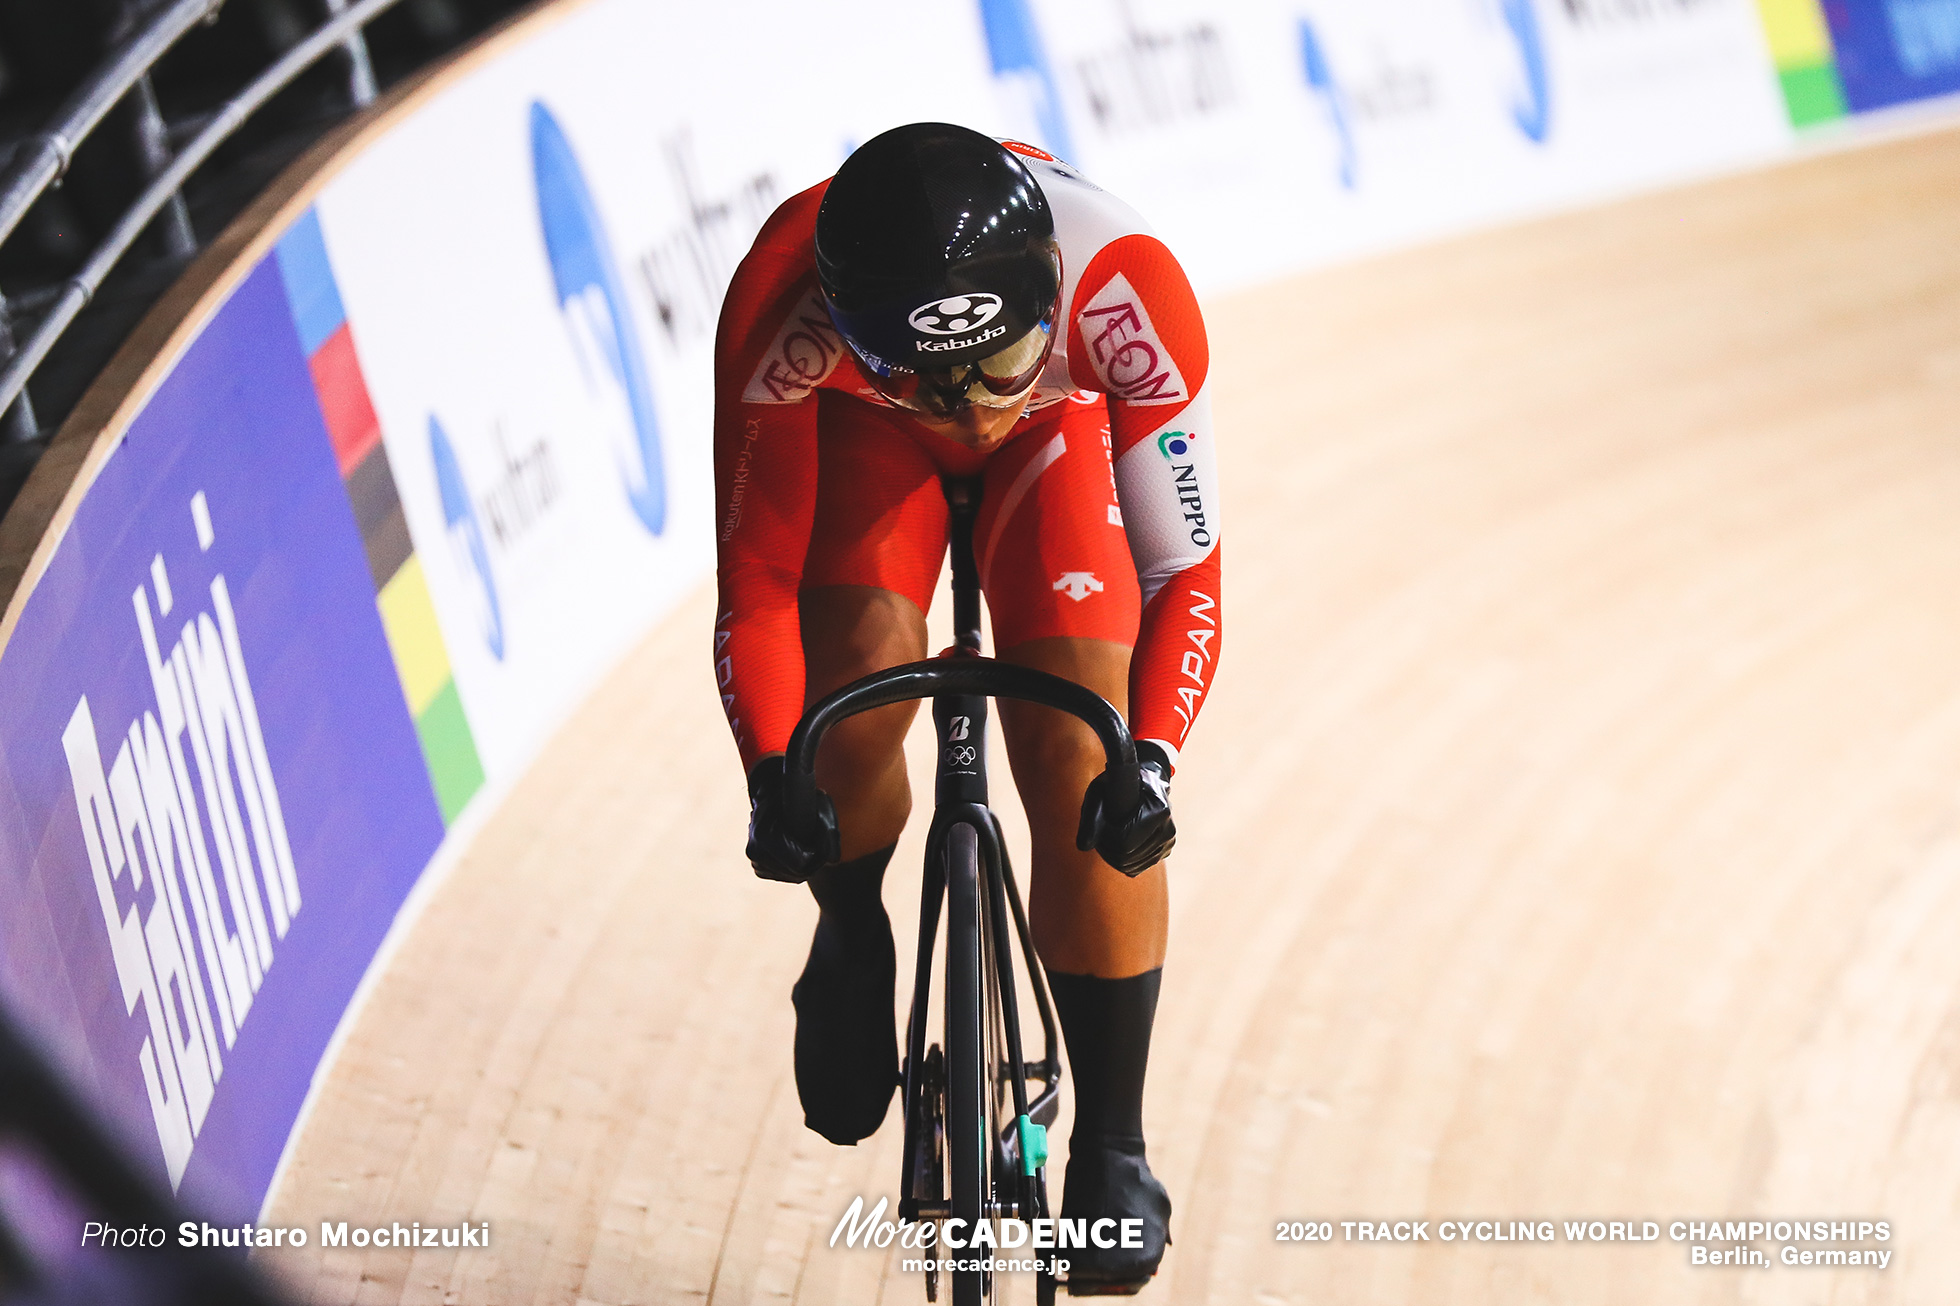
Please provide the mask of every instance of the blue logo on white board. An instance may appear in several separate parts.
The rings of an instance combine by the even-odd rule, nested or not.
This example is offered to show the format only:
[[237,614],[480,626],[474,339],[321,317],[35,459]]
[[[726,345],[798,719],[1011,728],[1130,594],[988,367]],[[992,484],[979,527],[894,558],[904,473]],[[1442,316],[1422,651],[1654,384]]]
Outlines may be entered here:
[[500,662],[505,656],[505,638],[499,600],[491,569],[486,541],[456,454],[439,421],[432,413],[428,421],[431,455],[445,521],[445,532],[458,576],[463,580],[480,632],[489,651]]
[[1338,148],[1337,176],[1344,189],[1356,189],[1358,177],[1358,160],[1354,135],[1343,92],[1333,73],[1332,68],[1315,28],[1306,17],[1298,19],[1299,44],[1303,75],[1310,90],[1321,100]]
[[619,419],[609,435],[633,511],[650,532],[663,532],[668,508],[659,429],[639,337],[598,210],[569,141],[555,117],[542,102],[532,102],[530,117],[532,154],[543,237],[563,317],[588,384],[603,395]]
[[980,0],[980,11],[995,80],[1022,97],[1041,138],[1035,142],[1050,153],[1071,161],[1075,157],[1059,90],[1028,0]]
[[1551,123],[1551,89],[1543,35],[1532,0],[1497,0],[1502,20],[1518,50],[1523,84],[1511,106],[1512,118],[1519,131],[1534,143],[1543,144],[1547,139]]

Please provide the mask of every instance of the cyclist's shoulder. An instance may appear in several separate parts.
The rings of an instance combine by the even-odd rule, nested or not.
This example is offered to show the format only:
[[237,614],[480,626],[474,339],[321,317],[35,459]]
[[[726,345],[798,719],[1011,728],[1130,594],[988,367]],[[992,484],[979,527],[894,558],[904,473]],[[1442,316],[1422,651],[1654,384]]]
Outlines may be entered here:
[[1043,151],[1015,142],[1002,142],[1021,157],[1042,186],[1053,214],[1064,267],[1064,298],[1068,320],[1078,323],[1084,314],[1139,298],[1176,311],[1190,298],[1189,283],[1178,260],[1138,211],[1118,196],[1095,184],[1073,166]]
[[765,222],[732,275],[724,295],[718,331],[718,353],[742,354],[763,348],[785,318],[805,311],[816,290],[813,225],[827,181],[785,199]]
[[1085,271],[1094,261],[1138,257],[1137,251],[1154,247],[1157,258],[1170,256],[1146,220],[1137,210],[1120,197],[1096,184],[1072,165],[1040,149],[1016,141],[1003,141],[1004,146],[1018,155],[1038,181],[1051,208],[1066,273]]
[[826,179],[785,199],[764,222],[753,243],[751,254],[781,255],[814,259],[814,233],[817,213],[830,180]]
[[730,369],[723,374],[740,386],[739,397],[747,403],[801,405],[821,389],[857,389],[856,368],[844,364],[848,352],[824,305],[815,271],[814,226],[828,180],[786,199],[765,223],[732,279],[724,302],[717,338],[718,367]]
[[816,216],[828,179],[783,201],[766,220],[732,276],[723,306],[723,319],[764,314],[794,295],[805,282],[815,284],[814,230]]

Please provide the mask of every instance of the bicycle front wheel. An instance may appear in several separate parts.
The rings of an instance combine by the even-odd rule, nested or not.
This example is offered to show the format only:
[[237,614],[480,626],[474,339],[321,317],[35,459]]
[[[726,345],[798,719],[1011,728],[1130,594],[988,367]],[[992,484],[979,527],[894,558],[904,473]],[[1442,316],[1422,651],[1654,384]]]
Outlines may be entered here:
[[[947,984],[944,1004],[948,1094],[946,1122],[951,1218],[963,1222],[960,1235],[970,1244],[979,1221],[988,1217],[990,1143],[988,1119],[989,1090],[983,1027],[983,991],[982,900],[979,883],[979,836],[971,825],[955,824],[946,834],[948,908],[947,941]],[[990,1284],[984,1270],[955,1270],[951,1277],[953,1306],[984,1306]],[[973,1263],[986,1258],[988,1247],[962,1252],[949,1250],[948,1255]]]

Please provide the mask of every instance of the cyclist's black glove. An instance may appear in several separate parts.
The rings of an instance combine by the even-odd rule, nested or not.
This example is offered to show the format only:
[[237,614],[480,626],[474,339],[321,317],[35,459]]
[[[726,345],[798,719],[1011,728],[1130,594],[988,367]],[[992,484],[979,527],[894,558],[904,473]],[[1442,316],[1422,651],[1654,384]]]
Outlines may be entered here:
[[749,773],[748,782],[752,809],[746,853],[758,877],[792,883],[803,883],[824,866],[839,859],[839,838],[835,810],[831,798],[821,790],[813,789],[815,800],[812,810],[794,811],[785,791],[785,759],[780,755],[763,758]]
[[1090,782],[1084,797],[1077,839],[1079,851],[1096,850],[1108,864],[1132,878],[1158,861],[1174,847],[1176,833],[1169,805],[1169,758],[1158,745],[1146,741],[1137,743],[1140,774],[1139,801],[1133,812],[1106,812],[1103,799],[1108,779],[1107,771]]

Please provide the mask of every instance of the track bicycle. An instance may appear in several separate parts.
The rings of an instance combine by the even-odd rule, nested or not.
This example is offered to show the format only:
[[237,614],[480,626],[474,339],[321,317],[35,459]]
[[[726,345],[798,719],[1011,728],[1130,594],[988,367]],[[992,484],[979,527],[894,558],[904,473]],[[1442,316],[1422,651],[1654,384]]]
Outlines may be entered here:
[[[939,658],[891,667],[838,689],[809,708],[787,744],[784,798],[795,809],[815,808],[814,763],[824,733],[842,719],[878,707],[931,697],[937,747],[934,815],[928,832],[915,978],[901,1078],[905,1125],[899,1211],[902,1220],[940,1222],[942,1234],[956,1225],[969,1237],[978,1222],[1050,1218],[1046,1192],[1047,1128],[1057,1113],[1061,1072],[1056,1018],[997,818],[988,806],[985,746],[988,698],[1013,698],[1063,710],[1092,727],[1104,749],[1111,806],[1134,804],[1140,783],[1134,742],[1120,712],[1094,691],[1057,676],[980,655],[981,597],[971,542],[980,499],[978,480],[952,477],[944,482],[949,507],[955,644]],[[943,1043],[928,1044],[928,1002],[942,905],[946,921]],[[1017,948],[1026,968],[1042,1031],[1042,1057],[1025,1057],[1014,961]],[[995,1299],[994,1275],[983,1269],[951,1270],[952,1306],[981,1306]],[[982,1263],[990,1256],[1038,1257],[1053,1265],[1054,1251],[983,1249],[954,1261]],[[928,1301],[937,1301],[943,1238],[935,1241],[926,1272]],[[1046,1269],[1037,1276],[1037,1303],[1052,1306],[1057,1280]]]

